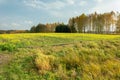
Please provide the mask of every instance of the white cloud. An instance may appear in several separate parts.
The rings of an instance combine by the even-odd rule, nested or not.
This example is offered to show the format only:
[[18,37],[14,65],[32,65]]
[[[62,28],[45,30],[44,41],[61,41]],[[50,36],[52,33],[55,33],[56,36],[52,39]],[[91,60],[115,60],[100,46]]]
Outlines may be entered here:
[[72,5],[75,4],[75,0],[66,0],[67,3]]
[[80,5],[79,3],[80,6],[84,6],[88,3],[85,1],[80,1]]
[[64,12],[56,11],[49,11],[49,13],[55,17],[60,18],[61,18],[65,17]]
[[99,3],[103,2],[103,0],[93,0]]
[[89,12],[92,13],[90,12],[95,12],[96,11],[100,13],[108,12],[113,11],[120,11],[120,0],[112,0],[110,1],[106,0],[106,1],[96,4],[97,5],[92,8],[92,10],[91,8]]
[[66,4],[60,1],[55,1],[57,2],[53,2],[49,4],[46,4],[46,8],[49,9],[54,9],[52,8],[56,9],[60,9],[64,7],[65,5]]
[[25,5],[26,5],[33,8],[37,8],[40,9],[38,8],[45,9],[60,9],[64,7],[65,5],[65,3],[61,1],[50,2],[48,3],[49,2],[46,3],[40,0],[24,0]]
[[32,24],[34,23],[30,20],[25,20],[24,23],[27,24]]
[[17,28],[22,26],[22,25],[18,23],[12,22],[14,23],[1,23],[0,26],[1,31],[3,29],[7,29],[5,30],[10,29],[19,29]]
[[5,23],[1,23],[0,26],[2,27],[6,26],[7,27],[9,25]]
[[13,22],[13,23],[10,24],[11,27],[20,27],[21,25],[21,24]]
[[55,17],[61,18],[62,16],[62,18],[65,17],[67,16],[65,16],[63,11],[60,11],[63,9],[67,6],[74,5],[76,0],[57,0],[50,2],[44,2],[41,0],[24,0],[24,4],[29,7],[32,7],[33,8],[46,10],[49,14]]
[[5,27],[20,27],[22,25],[14,22],[12,23],[1,23],[0,26]]
[[76,14],[79,14],[79,12],[77,11],[73,12]]
[[36,8],[40,9],[38,8],[43,9],[61,9],[66,6],[70,5],[74,5],[76,0],[58,0],[50,2],[44,2],[40,0],[24,0],[24,4],[27,6],[34,8]]

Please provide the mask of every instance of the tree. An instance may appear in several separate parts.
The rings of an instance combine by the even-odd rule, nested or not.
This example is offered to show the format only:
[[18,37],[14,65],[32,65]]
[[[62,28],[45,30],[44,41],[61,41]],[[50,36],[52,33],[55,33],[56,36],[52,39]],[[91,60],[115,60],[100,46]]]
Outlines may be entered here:
[[36,32],[47,32],[47,30],[46,25],[42,24],[38,24],[36,27]]
[[80,33],[85,32],[86,28],[87,20],[87,16],[84,14],[81,15],[75,19],[75,23],[77,24],[78,30]]
[[104,13],[103,16],[104,14],[105,26],[105,31],[106,33],[110,33],[110,27],[112,24],[113,17],[112,17],[111,13]]
[[31,26],[30,32],[33,32],[31,33],[36,32],[36,27],[34,25],[32,28]]
[[88,15],[88,32],[90,32],[90,34],[93,30],[93,14],[89,14],[91,15]]
[[119,33],[120,33],[120,16],[119,14],[118,19],[116,24],[117,28],[116,26],[116,32]]
[[70,33],[71,31],[69,27],[67,26],[69,25],[65,25],[61,24],[61,25],[56,26],[55,32],[62,33]]
[[116,16],[115,12],[112,11],[111,13],[112,17],[111,24],[112,22],[112,32],[114,32],[114,27],[116,23]]
[[93,24],[92,27],[92,31],[93,33],[97,33],[97,23],[98,23],[97,19],[98,15],[97,12],[95,12],[92,17]]
[[30,32],[69,32],[76,33],[74,32],[84,33],[86,32],[93,33],[91,32],[96,33],[109,33],[113,32],[111,33],[118,31],[116,32],[120,32],[120,13],[114,13],[112,10],[112,12],[100,14],[96,14],[98,13],[96,12],[93,14],[85,15],[84,13],[79,16],[71,18],[72,19],[69,19],[68,25],[64,25],[64,23],[60,24],[61,23],[50,23],[50,24],[48,23],[44,25],[45,24],[39,24],[35,27],[34,25],[30,30]]
[[77,29],[75,25],[75,21],[73,17],[72,19],[70,19],[68,24],[70,28],[72,33],[76,33],[77,31]]
[[98,14],[96,21],[96,33],[103,33],[104,25],[104,16],[102,14]]

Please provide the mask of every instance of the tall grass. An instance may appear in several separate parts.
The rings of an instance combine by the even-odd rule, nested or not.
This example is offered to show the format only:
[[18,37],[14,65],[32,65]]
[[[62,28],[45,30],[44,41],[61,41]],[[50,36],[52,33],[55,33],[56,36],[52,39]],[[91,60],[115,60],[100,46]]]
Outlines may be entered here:
[[[1,68],[3,72],[0,72],[0,79],[3,80],[120,80],[120,36],[118,35],[106,35],[86,34],[71,34],[69,33],[67,34],[61,33],[62,34],[48,33],[41,34],[41,33],[36,34],[32,33],[34,34],[13,34],[7,35],[9,34],[4,34],[0,35],[0,54],[4,54],[5,53],[9,55],[12,55],[12,60],[7,64],[3,67],[1,67]],[[12,54],[8,54],[10,53],[12,53]]]
[[[47,63],[49,66],[54,65],[54,64],[58,66],[52,66],[49,70],[45,69],[46,73],[44,75],[47,73],[52,72],[51,74],[53,75],[54,73],[54,77],[58,77],[59,79],[66,80],[72,79],[75,80],[109,80],[113,79],[118,80],[120,79],[120,63],[119,53],[120,43],[119,45],[118,43],[119,47],[114,45],[113,43],[116,43],[113,41],[101,41],[93,42],[95,41],[90,41],[84,42],[83,40],[83,42],[75,44],[72,45],[74,46],[66,46],[68,47],[63,46],[63,48],[56,47],[56,49],[58,48],[61,50],[53,52],[55,51],[51,49],[53,48],[52,47],[48,49],[51,50],[51,54],[50,52],[49,55],[45,55],[47,54],[44,49],[44,53],[39,53],[37,58],[36,59],[40,60],[39,62],[40,63],[35,65],[37,66],[41,66],[43,64],[45,65],[46,63],[52,61],[50,65],[50,63]],[[52,56],[54,57],[54,61],[53,58],[49,58],[49,60],[48,61],[48,56]],[[54,62],[55,59],[58,63],[55,64],[55,60]],[[39,71],[42,71],[43,69],[42,70],[39,67]],[[43,60],[45,60],[45,64],[44,61],[41,62],[42,59]],[[42,55],[40,58],[39,55]],[[47,58],[43,57],[46,56]],[[101,43],[105,42],[104,43],[104,44]]]

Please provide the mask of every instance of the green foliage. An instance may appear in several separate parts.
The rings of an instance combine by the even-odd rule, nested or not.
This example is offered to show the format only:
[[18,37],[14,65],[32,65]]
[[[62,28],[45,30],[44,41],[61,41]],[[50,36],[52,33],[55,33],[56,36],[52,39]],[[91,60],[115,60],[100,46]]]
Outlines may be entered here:
[[78,32],[78,29],[76,27],[74,18],[73,18],[69,20],[69,26],[71,30],[72,33],[74,33]]
[[47,32],[47,28],[46,25],[42,24],[39,24],[36,26],[31,27],[30,32],[35,33],[43,32]]
[[62,33],[70,33],[71,32],[70,28],[66,25],[58,25],[57,27],[56,25],[55,32]]
[[15,50],[16,50],[16,46],[14,44],[10,43],[3,43],[5,44],[0,44],[0,50],[2,51],[6,51],[6,50],[11,52]]
[[36,27],[34,25],[32,28],[31,26],[30,32],[34,33],[35,31],[36,33]]
[[37,31],[35,32],[46,32],[46,26],[43,24],[39,24],[37,25],[35,30]]
[[35,55],[31,53],[32,51],[33,50],[28,50],[22,49],[18,51],[11,55],[13,55],[14,56],[12,60],[11,59],[10,64],[8,64],[1,69],[5,70],[1,73],[1,80],[27,80],[40,79],[39,75],[38,75],[34,61],[35,57]]

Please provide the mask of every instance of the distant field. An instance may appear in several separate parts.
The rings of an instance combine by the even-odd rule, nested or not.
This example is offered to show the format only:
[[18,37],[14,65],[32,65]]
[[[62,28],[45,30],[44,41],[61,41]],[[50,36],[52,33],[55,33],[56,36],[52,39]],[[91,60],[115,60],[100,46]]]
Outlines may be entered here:
[[93,34],[86,34],[74,33],[76,34],[70,33],[26,33],[22,34],[1,34],[0,37],[0,80],[120,80],[120,35],[113,35]]

